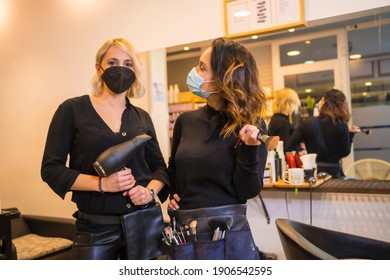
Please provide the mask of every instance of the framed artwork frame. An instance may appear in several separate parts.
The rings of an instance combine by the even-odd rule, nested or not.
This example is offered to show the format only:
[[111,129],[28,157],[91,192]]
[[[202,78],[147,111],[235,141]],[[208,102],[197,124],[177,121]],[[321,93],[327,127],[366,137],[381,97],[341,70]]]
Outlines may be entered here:
[[390,59],[382,59],[378,61],[378,68],[379,76],[389,76],[390,74]]
[[291,28],[305,26],[304,7],[304,0],[224,0],[225,26],[225,36],[231,38],[255,35],[259,35],[276,31],[286,30]]

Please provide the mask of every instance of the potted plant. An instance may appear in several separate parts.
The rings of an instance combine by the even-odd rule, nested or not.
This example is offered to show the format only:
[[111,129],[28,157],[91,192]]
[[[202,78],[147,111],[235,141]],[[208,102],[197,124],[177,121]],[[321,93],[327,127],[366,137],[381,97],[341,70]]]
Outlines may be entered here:
[[306,98],[306,104],[309,116],[313,116],[313,111],[315,106],[315,102],[316,102],[315,98],[314,98],[309,95]]

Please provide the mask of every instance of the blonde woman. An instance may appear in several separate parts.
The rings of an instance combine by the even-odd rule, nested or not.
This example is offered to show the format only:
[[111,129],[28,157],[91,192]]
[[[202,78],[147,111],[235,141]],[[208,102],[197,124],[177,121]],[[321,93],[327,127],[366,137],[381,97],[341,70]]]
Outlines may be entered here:
[[[97,52],[95,64],[96,71],[93,81],[93,92],[89,95],[84,95],[66,100],[59,106],[52,119],[48,133],[41,168],[41,177],[62,200],[68,192],[72,192],[72,199],[79,209],[75,214],[77,230],[74,240],[72,259],[126,259],[126,248],[121,222],[121,216],[139,209],[134,205],[144,205],[154,201],[154,194],[159,194],[160,200],[164,201],[168,194],[168,187],[164,196],[162,190],[168,183],[166,165],[162,156],[151,119],[147,112],[131,104],[129,97],[141,97],[144,93],[144,82],[142,78],[141,62],[132,45],[124,39],[120,38],[106,41]],[[135,136],[146,133],[152,137],[140,151],[126,164],[126,168],[107,177],[99,178],[92,165],[98,156],[109,147],[130,140]],[[69,155],[69,165],[66,164]]]
[[283,88],[283,89],[276,91],[273,101],[273,110],[274,114],[271,119],[268,127],[269,131],[269,135],[274,136],[279,136],[281,141],[283,141],[285,147],[294,129],[293,125],[290,122],[289,118],[292,114],[297,112],[301,104],[298,94],[296,91],[290,88]]

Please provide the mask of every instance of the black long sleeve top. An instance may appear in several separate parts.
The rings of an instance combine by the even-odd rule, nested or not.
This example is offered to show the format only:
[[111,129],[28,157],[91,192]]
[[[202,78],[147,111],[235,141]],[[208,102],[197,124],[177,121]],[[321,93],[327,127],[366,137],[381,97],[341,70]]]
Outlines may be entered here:
[[348,156],[351,150],[351,145],[353,140],[354,134],[349,132],[348,125],[342,122],[334,124],[328,119],[321,115],[318,117],[311,117],[301,123],[294,131],[290,138],[286,147],[286,151],[295,151],[300,142],[304,142],[308,153],[316,153],[317,155],[316,162],[332,163],[337,163],[344,157]]
[[280,113],[275,113],[272,117],[269,124],[268,129],[270,137],[271,136],[279,136],[281,142],[282,140],[283,142],[284,152],[286,152],[286,146],[290,137],[293,133],[294,129],[293,125],[289,122],[288,116],[285,115]]
[[[92,164],[101,153],[110,147],[129,140],[138,135],[146,133],[152,137],[141,150],[136,153],[128,162],[126,166],[131,169],[138,185],[146,186],[153,178],[169,185],[168,176],[165,162],[161,153],[152,121],[147,112],[130,104],[130,100],[126,98],[126,108],[122,115],[122,123],[119,133],[114,133],[97,113],[94,109],[88,95],[67,99],[57,109],[52,119],[48,132],[41,168],[41,178],[63,199],[80,173],[93,175],[97,175]],[[89,214],[112,215],[120,215],[133,211],[135,207],[130,207],[131,203],[129,198],[123,196],[122,192],[101,194],[93,191],[73,191],[71,200],[76,203],[79,210]],[[168,187],[165,187],[165,200],[168,194]],[[163,189],[160,193],[160,198],[164,197]],[[67,167],[67,159],[69,155],[69,163]]]
[[[171,194],[177,193],[180,197],[179,205],[181,209],[191,209],[231,204],[246,203],[247,199],[254,197],[260,192],[263,185],[263,176],[267,155],[267,151],[264,144],[257,146],[247,146],[243,144],[235,148],[237,138],[233,136],[224,139],[220,134],[222,127],[220,114],[207,105],[197,110],[183,113],[176,119],[173,135],[171,156],[169,161],[168,170],[170,180]],[[262,122],[261,132],[266,132],[266,124]]]

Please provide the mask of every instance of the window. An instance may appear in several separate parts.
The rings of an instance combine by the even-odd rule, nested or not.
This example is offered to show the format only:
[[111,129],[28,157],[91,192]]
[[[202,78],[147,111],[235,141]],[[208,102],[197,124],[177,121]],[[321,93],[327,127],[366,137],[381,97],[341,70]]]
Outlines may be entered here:
[[349,64],[351,89],[351,99],[353,107],[359,107],[381,105],[390,105],[390,23],[384,25],[380,24],[367,28],[361,28],[356,24],[353,29],[348,32],[349,50],[349,55],[358,55],[356,59],[350,58]]

